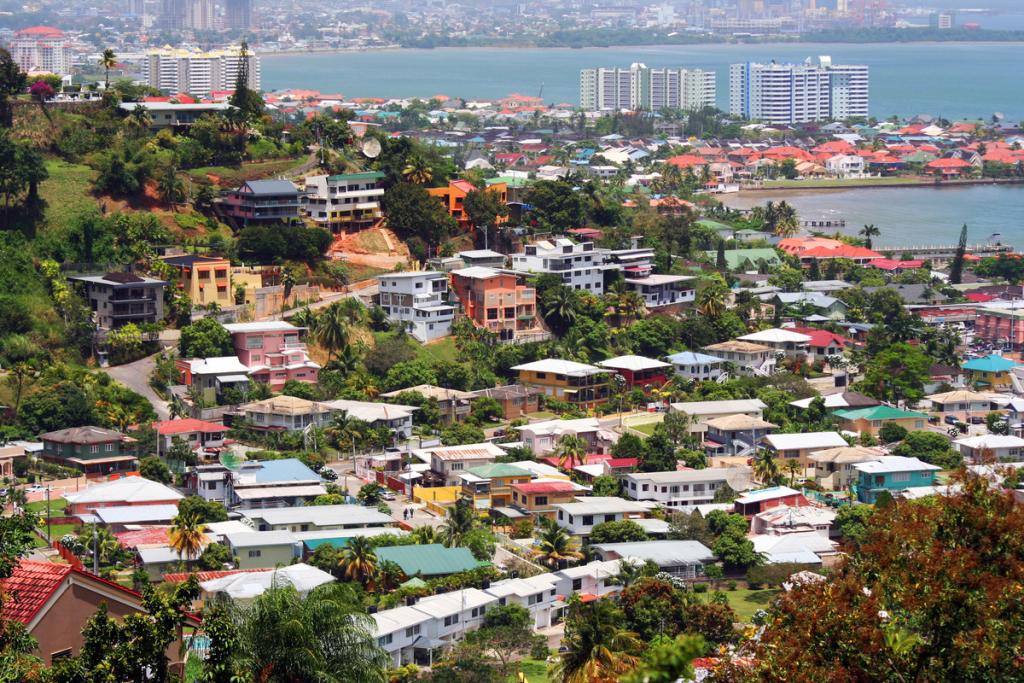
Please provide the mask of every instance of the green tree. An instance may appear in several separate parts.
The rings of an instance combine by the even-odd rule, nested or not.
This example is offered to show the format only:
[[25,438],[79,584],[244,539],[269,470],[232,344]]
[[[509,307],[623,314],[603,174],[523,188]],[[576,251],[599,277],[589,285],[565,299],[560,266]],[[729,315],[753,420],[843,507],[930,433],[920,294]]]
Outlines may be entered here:
[[445,446],[479,443],[485,441],[485,436],[483,430],[478,426],[465,423],[454,423],[445,427],[440,434],[440,440]]
[[202,552],[198,559],[199,566],[203,569],[208,570],[222,570],[227,564],[232,562],[233,559],[227,546],[215,542],[209,544]]
[[907,429],[900,425],[894,422],[887,422],[879,429],[878,436],[881,441],[888,444],[898,442],[904,439],[909,433]]
[[595,496],[620,496],[621,492],[621,488],[619,482],[614,476],[608,475],[601,475],[594,478],[591,482],[592,489],[591,493]]
[[205,539],[205,524],[194,514],[184,514],[179,513],[172,521],[172,525],[168,533],[170,547],[183,559],[190,562],[200,556]]
[[160,458],[153,456],[143,457],[139,462],[139,472],[142,477],[150,480],[168,484],[173,481],[173,476],[169,468]]
[[262,116],[265,104],[259,93],[250,87],[250,63],[253,58],[248,49],[247,43],[243,38],[238,54],[236,78],[233,95],[229,98],[229,103],[237,113],[238,119],[243,124],[258,120]]
[[359,582],[368,590],[373,592],[375,588],[375,582],[378,560],[370,541],[367,537],[356,537],[349,539],[341,554],[339,565],[343,576],[346,580]]
[[948,280],[950,284],[961,284],[963,275],[963,271],[967,245],[967,225],[964,224],[961,230],[956,251],[950,265],[949,278]]
[[197,518],[200,522],[207,523],[227,521],[228,517],[226,509],[220,502],[214,501],[209,501],[197,495],[190,495],[179,501],[178,508],[179,515],[185,515]]
[[456,232],[456,222],[436,198],[430,196],[424,187],[410,183],[403,182],[386,189],[383,201],[383,207],[388,218],[388,226],[402,239],[417,238],[429,247],[435,248]]
[[663,640],[652,644],[644,654],[642,662],[634,671],[621,678],[622,683],[674,683],[678,680],[692,680],[694,676],[693,661],[706,652],[706,644],[701,637],[692,635],[681,635],[668,642]]
[[571,471],[578,465],[584,464],[586,460],[587,450],[587,444],[584,439],[574,434],[565,434],[559,438],[555,452],[560,468],[567,471]]
[[104,85],[106,90],[110,88],[109,75],[110,69],[114,68],[117,63],[117,58],[113,49],[105,48],[102,53],[98,64],[104,69],[105,77]]
[[460,500],[454,505],[447,508],[445,522],[439,531],[445,547],[456,547],[463,546],[466,538],[474,529],[477,525],[475,513],[470,506]]
[[633,520],[627,520],[604,522],[594,525],[588,538],[588,543],[592,545],[611,543],[637,542],[650,540],[643,528]]
[[611,600],[597,600],[585,604],[573,597],[569,604],[563,641],[565,650],[553,667],[554,678],[562,683],[590,683],[594,681],[612,681],[632,670],[638,662],[643,646],[636,634],[624,629],[622,613]]
[[869,519],[874,512],[874,507],[867,505],[847,505],[840,508],[836,513],[835,526],[844,540],[855,545],[861,544],[867,537],[869,529]]
[[500,200],[498,193],[486,190],[475,190],[468,193],[463,201],[463,208],[469,219],[476,228],[484,231],[485,236],[490,235],[501,219],[509,215],[508,206]]
[[504,681],[513,673],[515,659],[529,650],[533,634],[533,617],[526,608],[515,604],[492,607],[486,612],[480,629],[472,634],[471,638],[485,650],[491,652],[498,661],[497,670]]
[[357,494],[357,498],[363,506],[374,506],[383,501],[384,488],[373,481],[362,486]]
[[907,434],[901,443],[892,450],[894,455],[909,457],[916,457],[928,463],[947,469],[955,469],[963,465],[963,456],[951,445],[947,435],[939,433],[924,431],[915,431]]
[[339,302],[335,302],[318,315],[313,330],[313,334],[318,344],[328,352],[328,361],[329,363],[334,353],[348,344],[350,332],[350,320],[345,309]]
[[865,238],[864,242],[864,246],[869,249],[872,249],[873,243],[873,238],[880,235],[880,230],[873,224],[866,224],[858,233]]
[[11,128],[13,124],[13,115],[10,100],[23,92],[28,86],[27,76],[7,49],[0,48],[0,128]]
[[764,561],[762,556],[755,551],[753,543],[746,535],[746,531],[741,533],[731,527],[718,537],[711,548],[716,558],[723,562],[727,569],[745,570],[751,567],[760,565]]
[[562,568],[571,561],[582,559],[583,555],[577,549],[577,544],[567,531],[552,521],[546,520],[541,526],[534,552],[542,562],[553,569]]
[[213,318],[203,318],[181,329],[179,344],[179,353],[181,358],[206,358],[233,355],[233,349],[231,335],[223,325]]
[[528,217],[541,231],[563,231],[567,228],[582,227],[586,218],[586,213],[583,199],[570,182],[560,180],[556,181],[542,180],[531,185],[525,197],[525,202],[533,207]]
[[900,342],[883,349],[870,358],[866,364],[863,378],[857,386],[862,391],[876,398],[894,403],[903,400],[910,402],[916,402],[924,396],[924,384],[927,380],[932,361],[921,348],[904,342]]

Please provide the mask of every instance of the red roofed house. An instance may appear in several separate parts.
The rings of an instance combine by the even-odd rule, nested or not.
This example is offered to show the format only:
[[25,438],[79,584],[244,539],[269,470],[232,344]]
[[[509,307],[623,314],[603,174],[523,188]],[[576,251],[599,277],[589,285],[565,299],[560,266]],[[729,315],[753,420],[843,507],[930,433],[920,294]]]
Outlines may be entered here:
[[192,418],[154,422],[153,426],[160,438],[158,447],[162,453],[167,453],[172,446],[175,437],[185,440],[193,451],[201,451],[200,455],[209,456],[224,448],[224,438],[228,428],[223,425]]
[[576,486],[570,481],[550,480],[552,481],[537,481],[512,485],[512,505],[525,513],[535,517],[545,517],[554,521],[555,515],[554,505],[575,502]]
[[865,265],[874,260],[882,258],[881,254],[870,249],[851,245],[844,244],[834,248],[816,247],[799,252],[799,257],[803,265],[809,266],[812,260],[821,260],[842,258],[851,260],[857,265]]
[[[468,181],[459,179],[449,181],[448,187],[436,188],[431,188],[427,190],[430,195],[441,200],[449,214],[458,222],[460,230],[467,231],[473,227],[470,220],[463,207],[463,203],[467,195],[478,188]],[[508,189],[506,183],[500,182],[485,187],[485,191],[496,193],[503,204],[508,202]],[[504,222],[504,218],[499,218],[498,223]]]
[[939,158],[928,163],[925,167],[924,171],[946,178],[956,178],[970,171],[974,167],[970,162],[959,158]]
[[835,355],[841,355],[855,344],[853,340],[826,330],[814,328],[797,327],[786,329],[796,333],[805,335],[811,338],[807,344],[808,354],[814,358],[824,358]]
[[885,258],[880,258],[869,262],[868,265],[888,272],[899,273],[904,271],[917,269],[923,267],[923,260],[919,259],[907,260],[897,260]]
[[685,154],[674,156],[667,159],[666,163],[675,166],[680,169],[704,167],[709,162],[703,157],[690,154]]
[[[141,595],[120,585],[67,565],[20,559],[11,577],[0,581],[0,588],[5,593],[2,614],[4,618],[23,624],[38,644],[34,652],[47,667],[59,658],[78,654],[83,644],[82,630],[101,604],[106,604],[108,615],[119,620],[131,614],[145,613]],[[184,650],[179,640],[169,646],[166,653],[174,669],[180,670]]]

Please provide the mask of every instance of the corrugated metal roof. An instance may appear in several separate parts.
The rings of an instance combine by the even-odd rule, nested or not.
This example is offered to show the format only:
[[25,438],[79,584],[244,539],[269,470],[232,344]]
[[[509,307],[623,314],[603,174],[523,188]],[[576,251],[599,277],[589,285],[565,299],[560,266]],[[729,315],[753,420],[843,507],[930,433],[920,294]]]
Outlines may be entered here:
[[476,560],[467,548],[447,548],[439,544],[427,544],[425,545],[395,546],[378,548],[376,552],[378,564],[387,561],[396,562],[407,576],[436,576],[452,574],[473,569],[484,564]]

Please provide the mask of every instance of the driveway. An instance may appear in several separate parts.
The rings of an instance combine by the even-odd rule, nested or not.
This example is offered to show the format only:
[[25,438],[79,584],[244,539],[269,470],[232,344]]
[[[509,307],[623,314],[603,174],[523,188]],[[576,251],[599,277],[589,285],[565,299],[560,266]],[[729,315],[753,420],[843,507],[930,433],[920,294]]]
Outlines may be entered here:
[[156,412],[158,419],[162,421],[170,419],[170,412],[168,404],[149,386],[149,379],[155,367],[155,354],[128,364],[103,368],[100,369],[118,382],[149,400]]

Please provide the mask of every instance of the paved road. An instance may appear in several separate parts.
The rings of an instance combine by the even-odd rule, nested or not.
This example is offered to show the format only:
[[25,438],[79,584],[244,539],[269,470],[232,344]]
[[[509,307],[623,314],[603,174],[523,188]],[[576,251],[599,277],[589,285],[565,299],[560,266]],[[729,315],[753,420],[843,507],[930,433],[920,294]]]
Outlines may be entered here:
[[149,386],[149,379],[155,367],[155,355],[128,364],[104,368],[100,369],[115,380],[149,400],[156,412],[158,420],[170,420],[170,412],[168,404]]

